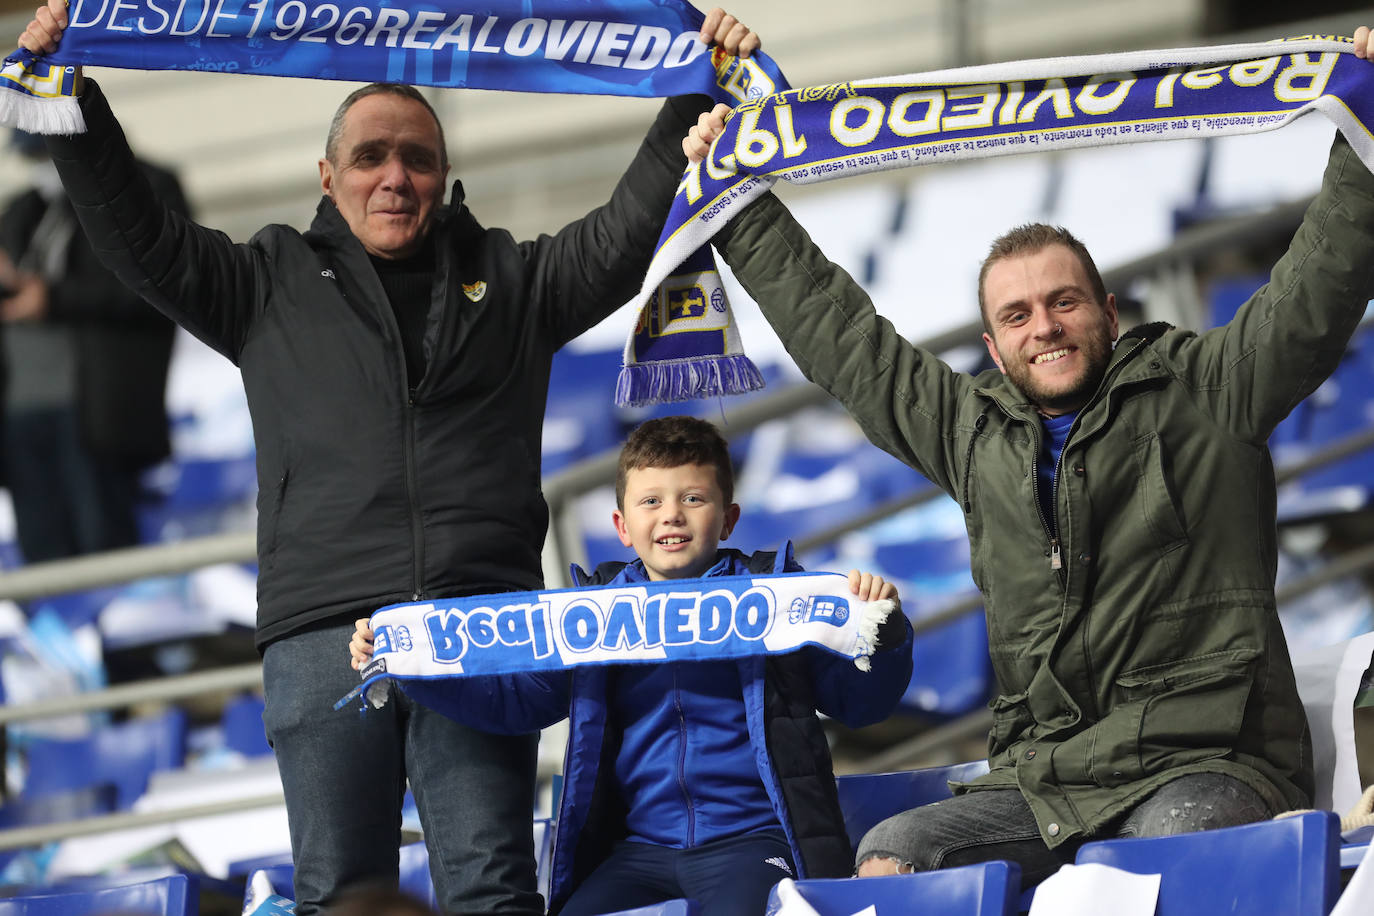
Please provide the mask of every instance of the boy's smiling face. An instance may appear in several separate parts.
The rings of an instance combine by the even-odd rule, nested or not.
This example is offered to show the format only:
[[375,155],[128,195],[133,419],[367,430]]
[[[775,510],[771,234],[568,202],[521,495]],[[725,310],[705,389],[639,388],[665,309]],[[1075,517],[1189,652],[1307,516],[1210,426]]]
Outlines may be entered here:
[[688,464],[665,468],[650,467],[632,468],[627,472],[623,506],[613,513],[613,521],[622,544],[633,548],[653,581],[699,577],[714,565],[718,542],[728,537],[739,517],[739,505],[726,502],[714,468],[708,465]]

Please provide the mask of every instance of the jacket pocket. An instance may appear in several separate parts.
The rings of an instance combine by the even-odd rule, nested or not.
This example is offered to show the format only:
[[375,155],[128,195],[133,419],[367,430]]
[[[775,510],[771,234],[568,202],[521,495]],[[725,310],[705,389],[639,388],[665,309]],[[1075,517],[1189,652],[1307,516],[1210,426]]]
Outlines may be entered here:
[[1026,691],[1011,695],[998,695],[989,703],[993,714],[993,722],[989,734],[989,764],[996,767],[999,763],[996,759],[999,755],[1007,754],[1013,745],[1028,738],[1033,722],[1033,718],[1028,708]]
[[1146,526],[1153,535],[1158,552],[1162,556],[1188,543],[1187,527],[1182,518],[1167,467],[1167,456],[1157,434],[1151,434],[1138,439],[1133,443],[1139,472],[1138,497]]
[[280,534],[282,510],[290,477],[289,469],[283,469],[278,480],[266,495],[266,505],[259,505],[259,516],[260,520],[258,538],[260,564],[264,570],[274,569]]
[[1092,776],[1099,785],[1114,786],[1173,768],[1233,753],[1254,681],[1254,666],[1260,651],[1253,649],[1236,649],[1130,670],[1116,677],[1113,690],[1117,701],[1110,713],[1099,725],[1092,758]]

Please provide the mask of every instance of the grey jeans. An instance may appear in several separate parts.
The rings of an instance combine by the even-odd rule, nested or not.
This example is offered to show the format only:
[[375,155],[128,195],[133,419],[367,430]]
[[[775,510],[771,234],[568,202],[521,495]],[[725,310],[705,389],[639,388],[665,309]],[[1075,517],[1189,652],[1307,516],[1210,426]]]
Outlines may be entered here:
[[[1052,850],[1044,842],[1028,804],[1017,789],[993,789],[972,792],[902,812],[877,824],[861,840],[856,858],[859,863],[873,857],[892,858],[918,872],[995,860],[1010,860],[1021,866],[1023,888],[1034,886],[1072,859],[1083,841],[1066,843]],[[1171,835],[1245,824],[1269,818],[1274,814],[1255,790],[1233,777],[1213,772],[1180,777],[1163,785],[1109,829],[1091,839]]]

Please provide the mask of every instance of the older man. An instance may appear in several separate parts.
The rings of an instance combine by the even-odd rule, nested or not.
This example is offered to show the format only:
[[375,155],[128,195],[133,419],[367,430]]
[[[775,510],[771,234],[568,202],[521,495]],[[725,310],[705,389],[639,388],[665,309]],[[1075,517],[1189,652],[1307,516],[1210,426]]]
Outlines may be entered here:
[[[448,164],[442,128],[426,100],[410,87],[372,85],[350,94],[335,115],[319,167],[323,196],[309,232],[271,225],[242,245],[167,210],[140,175],[99,86],[86,80],[79,93],[88,133],[49,141],[49,149],[90,236],[123,281],[241,368],[253,420],[260,486],[257,644],[263,653],[267,729],[281,772],[290,823],[298,914],[314,914],[347,886],[396,878],[401,800],[408,779],[417,801],[439,902],[447,913],[539,914],[531,837],[536,736],[500,737],[472,731],[399,696],[365,717],[331,711],[331,703],[358,682],[345,650],[355,618],[397,601],[541,587],[540,551],[548,520],[539,480],[540,436],[552,353],[633,295],[685,164],[677,140],[709,101],[701,97],[670,99],[607,203],[551,236],[526,243],[480,225],[464,205],[460,184],[443,204]],[[22,47],[51,53],[68,22],[63,0],[49,0],[19,39]],[[703,26],[703,37],[745,57],[759,46],[757,36],[717,9]]]
[[[1157,323],[1119,334],[1116,306],[1082,244],[1061,228],[1022,226],[997,241],[984,264],[979,289],[988,349],[999,370],[968,378],[903,339],[845,272],[828,261],[772,195],[757,200],[714,239],[805,374],[841,400],[873,442],[916,468],[954,497],[966,514],[974,576],[984,596],[996,683],[987,775],[959,788],[955,798],[898,815],[874,828],[859,846],[859,874],[884,874],[1007,858],[1020,863],[1027,884],[1049,875],[1087,838],[1183,832],[1242,823],[1311,804],[1313,774],[1308,731],[1275,607],[1275,482],[1266,440],[1285,415],[1333,371],[1374,290],[1374,179],[1343,140],[1336,140],[1320,193],[1266,286],[1225,326],[1199,335]],[[720,109],[702,118],[683,143],[688,156],[699,160],[724,126]],[[1354,51],[1368,57],[1370,30],[1357,30]]]

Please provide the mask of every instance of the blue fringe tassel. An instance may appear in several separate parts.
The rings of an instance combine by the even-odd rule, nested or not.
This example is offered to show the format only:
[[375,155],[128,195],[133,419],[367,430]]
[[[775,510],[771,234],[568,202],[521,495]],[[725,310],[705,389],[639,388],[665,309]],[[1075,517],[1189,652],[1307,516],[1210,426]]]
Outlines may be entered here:
[[733,355],[624,365],[618,377],[615,400],[619,407],[636,407],[724,395],[741,394],[765,388],[765,383],[759,371],[745,355]]

